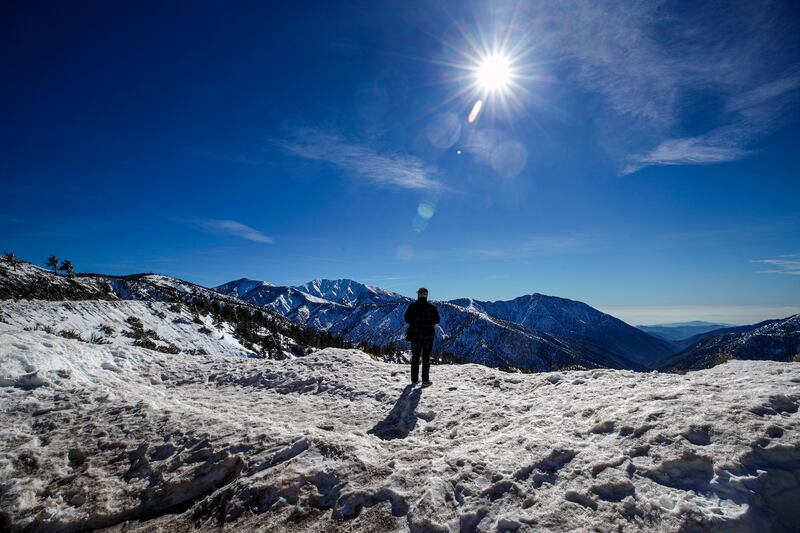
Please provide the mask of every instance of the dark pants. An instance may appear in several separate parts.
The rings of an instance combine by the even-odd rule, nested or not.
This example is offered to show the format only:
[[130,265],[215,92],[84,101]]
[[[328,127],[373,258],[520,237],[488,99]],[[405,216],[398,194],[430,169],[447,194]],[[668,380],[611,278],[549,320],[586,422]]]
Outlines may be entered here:
[[423,341],[421,342],[415,341],[411,343],[412,354],[411,367],[411,376],[412,382],[417,382],[418,380],[420,357],[422,357],[422,382],[429,382],[430,357],[433,341]]

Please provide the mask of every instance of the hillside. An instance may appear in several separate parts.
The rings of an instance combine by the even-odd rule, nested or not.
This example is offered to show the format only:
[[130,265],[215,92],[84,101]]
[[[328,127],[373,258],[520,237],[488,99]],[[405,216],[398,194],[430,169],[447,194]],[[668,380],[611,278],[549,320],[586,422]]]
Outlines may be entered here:
[[662,369],[693,370],[708,368],[722,361],[730,359],[757,360],[790,361],[800,353],[800,315],[795,315],[785,319],[765,321],[756,325],[728,328],[701,335],[687,348],[665,361],[662,365]]
[[5,531],[83,531],[168,532],[192,530],[333,532],[422,531],[797,531],[800,490],[795,473],[800,466],[800,364],[738,361],[686,375],[599,370],[513,375],[474,365],[435,367],[431,389],[407,388],[407,367],[374,361],[359,351],[327,349],[302,358],[283,361],[162,353],[134,346],[96,345],[0,323],[0,524]]
[[[151,341],[155,349],[167,352],[183,352],[193,354],[212,354],[226,356],[258,356],[251,349],[245,348],[237,337],[231,324],[224,324],[220,330],[216,328],[210,315],[194,317],[187,306],[156,302],[134,301],[0,301],[0,323],[15,328],[47,332],[67,338],[77,336],[85,343],[130,346]],[[291,339],[283,339],[284,344],[291,343]]]
[[[83,274],[70,278],[22,261],[14,268],[0,261],[0,321],[67,334],[77,326],[84,331],[87,341],[92,337],[103,337],[103,341],[118,343],[126,340],[115,334],[101,334],[98,328],[106,324],[116,331],[131,330],[130,324],[119,322],[131,316],[145,322],[135,340],[146,346],[156,346],[162,350],[175,351],[172,341],[181,340],[199,349],[208,342],[203,337],[229,337],[226,346],[216,342],[205,352],[280,358],[304,354],[310,347],[343,346],[341,340],[330,334],[301,326],[270,310],[183,280],[156,274],[138,274],[123,276],[96,274]],[[157,334],[168,324],[173,328],[182,321],[194,323],[167,334],[166,341]],[[198,342],[184,337],[192,329],[205,331]],[[147,306],[127,304],[122,302],[147,302]],[[89,321],[92,329],[82,329]],[[55,302],[50,305],[36,302]]]

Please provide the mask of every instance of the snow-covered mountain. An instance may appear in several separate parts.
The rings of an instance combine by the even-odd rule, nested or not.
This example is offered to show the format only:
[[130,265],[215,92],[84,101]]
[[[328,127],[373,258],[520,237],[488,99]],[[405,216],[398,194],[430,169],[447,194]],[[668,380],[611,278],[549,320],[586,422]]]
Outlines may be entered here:
[[535,293],[506,301],[487,302],[468,299],[454,300],[450,303],[485,313],[491,317],[523,326],[530,329],[542,331],[558,337],[585,341],[594,345],[607,352],[635,362],[645,367],[649,367],[670,355],[674,351],[671,345],[663,340],[647,334],[610,315],[604,313],[582,302]]
[[424,389],[407,386],[407,366],[377,362],[358,350],[325,349],[302,358],[281,361],[164,353],[128,345],[96,345],[0,322],[0,526],[11,533],[42,531],[74,532],[92,530],[158,533],[181,531],[407,532],[742,531],[797,532],[800,454],[800,364],[740,360],[690,374],[644,373],[603,369],[525,375],[505,373],[477,365],[437,366],[433,371],[434,386]]
[[316,279],[294,288],[308,294],[333,302],[350,306],[359,305],[372,305],[398,302],[408,300],[398,293],[346,279],[333,280],[321,279]]
[[728,326],[696,334],[688,338],[672,342],[676,347],[676,353],[696,344],[705,339],[717,335],[739,333],[747,333],[772,323],[780,321],[780,319],[770,319],[754,324],[735,326]]
[[[541,370],[572,365],[639,369],[650,368],[673,352],[671,345],[662,339],[655,338],[583,303],[537,294],[505,302],[485,302],[463,299],[437,303],[442,319],[435,349],[450,353],[465,360],[489,365]],[[356,343],[366,342],[377,345],[402,342],[406,328],[402,315],[411,299],[395,293],[349,280],[316,280],[297,287],[257,286],[247,292],[235,281],[216,288],[224,294],[237,295],[244,300],[273,310],[298,323],[336,333]]]
[[216,288],[217,292],[231,296],[240,297],[252,290],[258,287],[269,287],[273,285],[265,281],[252,280],[247,278],[242,278],[223,285]]
[[728,359],[750,359],[784,361],[790,361],[796,357],[800,358],[800,314],[780,320],[769,320],[755,325],[727,328],[700,335],[689,347],[663,362],[662,369],[692,370],[708,368]]

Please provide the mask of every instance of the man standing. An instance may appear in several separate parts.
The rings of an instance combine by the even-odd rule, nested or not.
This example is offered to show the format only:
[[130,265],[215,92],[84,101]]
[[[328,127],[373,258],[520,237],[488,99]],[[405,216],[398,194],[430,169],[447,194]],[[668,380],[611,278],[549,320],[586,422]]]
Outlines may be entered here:
[[417,291],[418,299],[409,305],[404,316],[405,322],[409,324],[406,334],[406,339],[412,342],[411,380],[414,385],[418,382],[419,364],[422,357],[422,376],[423,386],[428,386],[432,384],[429,378],[430,356],[435,335],[434,325],[440,323],[440,318],[437,308],[427,301],[428,293],[427,288],[421,288]]

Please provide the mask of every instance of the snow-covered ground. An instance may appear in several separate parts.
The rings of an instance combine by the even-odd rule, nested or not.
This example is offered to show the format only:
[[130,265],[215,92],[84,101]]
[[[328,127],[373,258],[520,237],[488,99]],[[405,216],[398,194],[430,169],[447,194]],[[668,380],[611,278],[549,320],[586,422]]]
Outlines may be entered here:
[[225,324],[221,330],[215,328],[210,315],[199,317],[202,324],[195,323],[187,307],[179,304],[175,305],[162,302],[128,301],[100,301],[86,300],[82,301],[0,300],[0,331],[25,329],[40,330],[47,329],[55,333],[72,332],[78,333],[84,341],[96,340],[115,345],[132,345],[135,340],[123,333],[132,331],[132,326],[126,321],[132,316],[140,321],[143,329],[155,332],[156,344],[160,346],[172,345],[185,352],[210,354],[226,356],[244,356],[253,355],[252,351],[247,349],[233,336],[230,324]]
[[282,531],[701,531],[797,531],[800,520],[800,364],[740,360],[686,375],[600,370],[525,375],[504,373],[476,365],[433,367],[434,386],[424,389],[408,387],[408,367],[373,361],[363,352],[329,349],[288,361],[162,353],[123,344],[95,345],[5,323],[0,334],[0,531],[72,531],[101,528],[117,531],[181,531],[203,529]]

